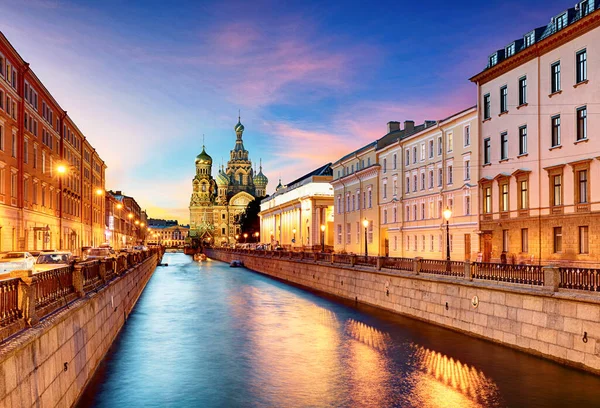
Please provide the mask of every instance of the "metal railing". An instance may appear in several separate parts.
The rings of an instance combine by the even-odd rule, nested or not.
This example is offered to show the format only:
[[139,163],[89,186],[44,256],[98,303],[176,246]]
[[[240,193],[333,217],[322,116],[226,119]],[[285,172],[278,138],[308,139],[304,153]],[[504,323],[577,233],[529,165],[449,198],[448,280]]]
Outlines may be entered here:
[[333,254],[333,262],[335,263],[349,265],[352,263],[351,256],[352,255],[344,254]]
[[4,339],[29,325],[34,325],[38,320],[62,307],[68,306],[69,302],[92,291],[96,291],[116,276],[125,274],[133,267],[156,255],[159,262],[165,250],[161,247],[138,253],[121,254],[115,259],[98,260],[80,263],[37,273],[30,271],[19,271],[20,277],[0,281],[0,342]]
[[590,291],[600,291],[600,269],[590,268],[568,267],[559,267],[560,279],[559,287],[568,289],[572,289]]
[[372,256],[367,256],[367,257],[359,255],[356,255],[355,260],[355,265],[365,266],[370,267],[377,267],[378,257]]
[[490,263],[476,262],[471,265],[472,277],[475,279],[489,280],[513,283],[533,285],[544,285],[544,276],[542,266],[538,265],[527,265],[505,264]]
[[401,258],[385,257],[382,261],[382,267],[388,269],[408,271],[414,271],[414,260],[411,258]]
[[59,300],[63,299],[67,295],[74,292],[72,267],[71,266],[55,269],[40,273],[35,274],[35,303],[36,309],[49,305]]
[[0,281],[0,328],[1,328],[10,324],[21,317],[21,312],[18,307],[18,291],[20,279],[16,278]]
[[438,260],[422,259],[420,262],[420,272],[450,276],[464,276],[464,262],[456,261]]

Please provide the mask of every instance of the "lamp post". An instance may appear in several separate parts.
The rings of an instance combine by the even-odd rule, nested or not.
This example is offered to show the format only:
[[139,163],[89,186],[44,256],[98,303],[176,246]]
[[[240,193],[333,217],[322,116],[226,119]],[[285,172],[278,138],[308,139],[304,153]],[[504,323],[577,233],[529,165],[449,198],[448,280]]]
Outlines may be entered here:
[[259,241],[259,234],[260,236],[259,232],[255,232],[254,236],[255,236],[257,244]]
[[323,253],[325,250],[325,231],[326,227],[323,223],[320,227],[321,229],[321,247]]
[[450,272],[450,259],[451,261],[450,252],[449,227],[449,219],[450,219],[452,215],[452,211],[448,207],[443,211],[443,215],[446,221],[446,259],[447,263],[446,268],[447,272]]
[[244,243],[248,242],[247,241],[248,234],[246,233],[243,234],[244,239]]
[[364,228],[364,232],[365,238],[364,237],[365,243],[365,261],[368,257],[368,243],[367,241],[368,237],[367,233],[369,224],[369,221],[365,218],[362,223]]

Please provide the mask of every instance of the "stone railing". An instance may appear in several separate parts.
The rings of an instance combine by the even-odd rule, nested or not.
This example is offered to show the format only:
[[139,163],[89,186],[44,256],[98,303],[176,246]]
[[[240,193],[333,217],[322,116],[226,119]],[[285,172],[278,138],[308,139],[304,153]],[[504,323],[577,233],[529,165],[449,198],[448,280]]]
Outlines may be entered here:
[[91,292],[96,292],[112,280],[127,273],[133,267],[156,255],[159,263],[164,252],[163,248],[153,248],[147,251],[123,254],[114,259],[97,260],[78,263],[73,265],[37,273],[30,270],[15,271],[11,272],[11,278],[0,281],[0,342],[24,328],[33,326],[46,316],[68,305],[77,298],[84,297]]
[[471,281],[480,280],[513,284],[545,287],[555,291],[559,288],[600,292],[600,269],[571,267],[561,267],[534,265],[520,265],[512,264],[434,260],[418,258],[405,258],[366,256],[351,254],[291,251],[259,251],[248,249],[217,248],[213,250],[270,258],[279,258],[304,262],[315,262],[339,265],[341,267],[360,267],[379,271],[383,270],[411,272],[415,274],[429,274],[442,275]]

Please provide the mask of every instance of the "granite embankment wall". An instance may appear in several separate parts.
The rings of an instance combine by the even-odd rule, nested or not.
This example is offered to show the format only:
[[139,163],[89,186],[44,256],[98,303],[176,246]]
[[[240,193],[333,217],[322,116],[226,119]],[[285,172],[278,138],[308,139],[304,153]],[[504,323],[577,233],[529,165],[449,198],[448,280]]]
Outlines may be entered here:
[[106,284],[87,293],[82,297],[69,304],[68,308],[64,307],[32,327],[22,331],[0,346],[0,407],[70,407],[77,401],[101,360],[113,342],[147,283],[156,268],[160,254],[154,254]]
[[[476,280],[403,271],[383,271],[357,266],[342,266],[324,262],[316,262],[312,259],[298,260],[273,258],[208,249],[206,253],[209,257],[226,262],[236,259],[242,260],[249,269],[309,288],[381,308],[496,342],[589,371],[600,374],[600,293],[589,292]],[[476,295],[478,301],[477,308],[472,304]]]

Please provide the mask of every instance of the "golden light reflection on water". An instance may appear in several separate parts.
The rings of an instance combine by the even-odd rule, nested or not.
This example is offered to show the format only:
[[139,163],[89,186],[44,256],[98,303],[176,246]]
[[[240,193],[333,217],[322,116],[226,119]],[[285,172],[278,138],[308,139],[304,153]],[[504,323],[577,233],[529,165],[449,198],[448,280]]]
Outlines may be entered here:
[[348,342],[348,370],[350,377],[348,391],[352,406],[374,406],[381,407],[390,406],[390,382],[392,375],[388,367],[388,358],[385,353],[390,336],[364,323],[349,318],[346,324],[346,332],[353,339]]
[[413,346],[416,371],[411,379],[414,387],[411,397],[412,403],[419,407],[488,407],[498,401],[499,390],[496,384],[482,372],[473,367],[438,352],[417,345]]
[[252,333],[248,347],[252,349],[251,369],[256,373],[263,373],[254,385],[268,406],[334,406],[339,394],[335,390],[340,389],[340,375],[343,371],[338,355],[342,340],[340,336],[340,324],[334,312],[307,301],[301,300],[296,297],[282,297],[280,293],[275,299],[269,291],[253,290],[244,310]]

